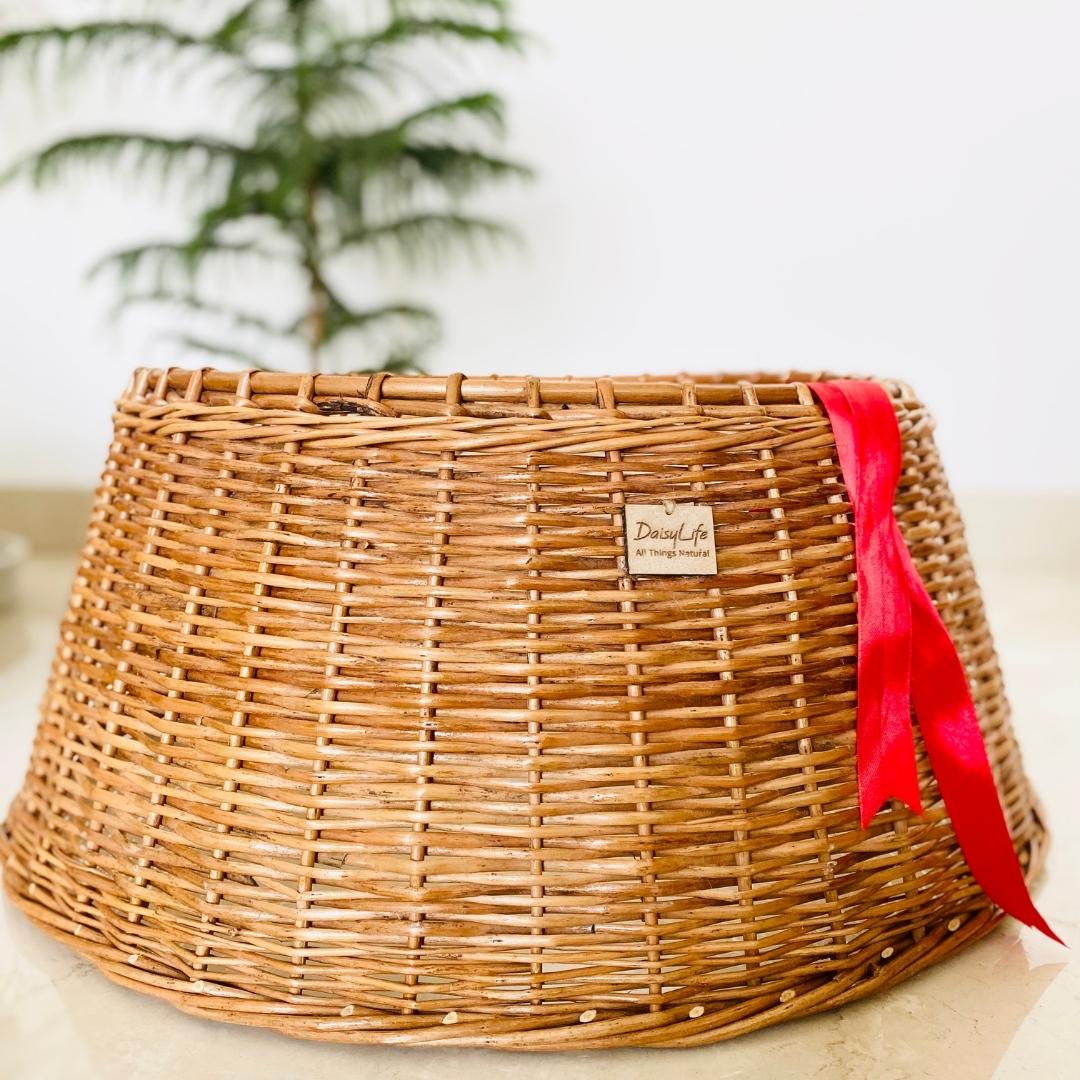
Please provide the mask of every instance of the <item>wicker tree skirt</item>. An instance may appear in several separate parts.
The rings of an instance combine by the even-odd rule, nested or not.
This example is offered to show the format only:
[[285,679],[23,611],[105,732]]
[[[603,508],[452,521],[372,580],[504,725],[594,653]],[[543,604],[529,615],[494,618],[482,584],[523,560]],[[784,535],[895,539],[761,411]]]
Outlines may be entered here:
[[[37,923],[93,961],[114,981],[163,997],[190,1013],[326,1040],[492,1046],[536,1050],[700,1045],[845,1003],[895,983],[986,933],[999,917],[968,874],[919,742],[923,818],[897,805],[859,829],[854,764],[855,613],[851,535],[829,426],[799,378],[683,381],[320,377],[175,371],[138,373],[117,407],[116,432],[58,648],[26,781],[0,834],[7,895]],[[896,512],[910,549],[964,659],[1014,841],[1029,876],[1042,866],[1046,836],[1020,759],[959,517],[943,476],[925,410],[905,387],[890,383],[906,449]],[[631,577],[623,561],[623,506],[669,499],[711,508],[719,572],[703,577]]]

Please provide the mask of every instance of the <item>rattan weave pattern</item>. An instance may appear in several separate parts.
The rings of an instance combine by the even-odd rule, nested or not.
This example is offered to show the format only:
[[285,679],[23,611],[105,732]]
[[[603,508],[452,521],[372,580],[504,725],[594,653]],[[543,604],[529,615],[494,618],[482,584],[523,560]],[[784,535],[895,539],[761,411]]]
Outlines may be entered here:
[[[924,818],[896,804],[860,831],[854,767],[855,607],[851,533],[829,425],[800,376],[656,380],[305,376],[141,369],[117,405],[115,435],[61,636],[25,783],[1,832],[7,894],[36,921],[93,960],[110,977],[199,1014],[321,1039],[551,1049],[699,1045],[838,1004],[897,981],[987,931],[999,917],[969,876],[918,742]],[[907,543],[965,661],[1013,839],[1031,876],[1044,858],[1045,833],[1021,763],[976,582],[925,409],[905,386],[889,382],[906,448],[897,512]],[[711,507],[719,566],[715,577],[628,577],[622,551],[622,506],[668,499]]]

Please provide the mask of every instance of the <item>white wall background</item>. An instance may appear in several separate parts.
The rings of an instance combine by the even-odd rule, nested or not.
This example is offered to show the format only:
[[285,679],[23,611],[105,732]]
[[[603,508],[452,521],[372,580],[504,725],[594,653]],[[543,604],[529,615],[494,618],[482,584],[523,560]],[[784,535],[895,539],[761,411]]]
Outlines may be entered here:
[[[485,203],[517,221],[529,250],[412,284],[446,314],[447,337],[432,359],[436,371],[602,374],[800,367],[898,375],[911,381],[936,411],[953,484],[966,490],[1080,489],[1080,37],[1080,6],[1074,2],[965,0],[789,0],[518,0],[518,19],[543,41],[525,63],[477,69],[477,79],[498,83],[510,99],[513,148],[543,171],[539,184]],[[84,285],[83,269],[105,250],[173,227],[180,219],[155,198],[89,179],[50,196],[0,191],[0,362],[3,366],[0,485],[92,484],[107,444],[110,404],[133,365],[186,358],[149,350],[153,323],[109,327],[109,289]],[[57,133],[57,114],[70,126],[197,122],[213,104],[176,86],[127,94],[119,71],[110,90],[39,101],[8,79],[0,92],[0,159]],[[0,25],[46,4],[0,2]]]

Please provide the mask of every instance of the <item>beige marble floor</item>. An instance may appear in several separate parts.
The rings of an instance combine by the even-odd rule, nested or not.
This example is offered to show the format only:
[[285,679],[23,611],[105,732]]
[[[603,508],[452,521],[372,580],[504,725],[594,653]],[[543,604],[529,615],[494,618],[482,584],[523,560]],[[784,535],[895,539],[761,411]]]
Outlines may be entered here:
[[[1080,709],[1080,572],[1069,570],[1070,559],[1033,558],[1027,564],[1012,557],[994,558],[979,567],[1030,773],[1048,809],[1055,842],[1038,896],[1043,912],[1075,948],[1061,949],[1010,921],[964,953],[879,996],[835,1012],[773,1028],[721,1045],[698,1050],[528,1055],[465,1050],[371,1049],[296,1042],[271,1033],[192,1019],[156,1000],[116,987],[81,960],[39,932],[12,906],[0,902],[0,1077],[15,1080],[103,1080],[189,1076],[268,1080],[297,1077],[429,1080],[467,1073],[471,1080],[557,1075],[563,1080],[650,1076],[650,1080],[812,1078],[819,1080],[983,1080],[990,1077],[1047,1080],[1080,1075],[1080,877],[1074,853],[1080,848]],[[5,707],[0,732],[0,805],[5,807],[19,783],[34,729],[36,701],[44,680],[72,563],[55,557],[33,561],[24,577],[22,610],[0,615],[0,690]]]

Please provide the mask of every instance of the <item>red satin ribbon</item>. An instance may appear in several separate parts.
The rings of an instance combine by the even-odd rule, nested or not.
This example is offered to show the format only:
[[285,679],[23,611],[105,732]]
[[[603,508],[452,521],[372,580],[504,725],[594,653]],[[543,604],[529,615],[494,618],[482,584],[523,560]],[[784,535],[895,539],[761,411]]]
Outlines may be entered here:
[[861,821],[864,828],[889,798],[896,798],[921,815],[911,706],[917,717],[928,757],[958,842],[972,874],[989,898],[1005,912],[1060,942],[1031,901],[1001,807],[962,661],[913,562],[892,510],[900,470],[902,441],[890,398],[880,386],[869,381],[837,380],[808,384],[830,418],[841,471],[853,509],[858,608],[856,752]]

